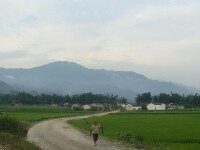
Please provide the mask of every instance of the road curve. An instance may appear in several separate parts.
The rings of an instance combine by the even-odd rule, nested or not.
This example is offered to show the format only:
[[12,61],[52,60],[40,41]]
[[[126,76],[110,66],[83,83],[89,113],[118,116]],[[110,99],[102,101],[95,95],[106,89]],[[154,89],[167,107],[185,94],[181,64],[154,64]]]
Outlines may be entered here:
[[39,146],[43,150],[94,150],[125,150],[126,148],[115,144],[105,140],[101,138],[99,139],[97,147],[94,146],[91,135],[90,137],[89,134],[89,130],[87,135],[77,130],[71,125],[67,123],[67,120],[73,119],[77,119],[86,118],[93,116],[99,116],[106,115],[109,113],[107,112],[105,113],[95,114],[91,115],[81,116],[71,117],[49,120],[41,122],[35,125],[28,131],[27,140],[34,143]]

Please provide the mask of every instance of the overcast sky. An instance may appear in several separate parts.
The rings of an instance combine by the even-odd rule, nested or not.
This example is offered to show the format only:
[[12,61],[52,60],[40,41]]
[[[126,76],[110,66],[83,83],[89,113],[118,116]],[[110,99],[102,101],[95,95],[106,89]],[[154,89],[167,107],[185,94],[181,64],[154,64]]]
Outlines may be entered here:
[[0,67],[9,68],[14,68],[19,67],[24,68],[28,68],[56,61],[70,61],[78,63],[89,68],[120,70],[126,70],[140,73],[152,79],[157,79],[165,81],[170,81],[196,87],[200,87],[200,19],[200,0],[0,0]]

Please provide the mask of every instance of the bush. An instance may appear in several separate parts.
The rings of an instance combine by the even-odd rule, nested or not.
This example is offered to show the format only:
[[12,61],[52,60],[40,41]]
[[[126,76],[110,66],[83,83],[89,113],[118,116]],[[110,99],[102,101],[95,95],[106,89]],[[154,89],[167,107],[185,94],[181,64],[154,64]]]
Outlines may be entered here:
[[142,110],[147,110],[147,105],[146,104],[142,104],[141,109]]
[[135,137],[135,147],[139,149],[144,148],[144,137],[142,135],[138,135],[136,136]]
[[136,135],[138,136],[135,136],[135,141],[137,141],[143,143],[144,141],[144,137],[140,135]]
[[121,141],[128,143],[133,143],[133,138],[131,137],[133,137],[131,132],[127,131],[129,132],[118,132],[117,134],[117,138],[120,142]]
[[26,136],[26,135],[28,131],[29,130],[27,130],[25,125],[18,121],[14,118],[9,117],[5,115],[6,116],[1,116],[0,119],[0,131],[4,132],[8,132],[16,135],[22,136]]
[[188,108],[192,108],[192,105],[191,104],[187,104],[183,107]]
[[80,107],[75,107],[74,105],[73,110],[76,111],[82,111],[82,108]]
[[143,149],[144,147],[144,137],[141,135],[136,135],[133,140],[133,136],[131,132],[129,131],[127,132],[118,132],[117,135],[117,139],[120,141],[131,144],[134,144],[134,147],[138,149]]

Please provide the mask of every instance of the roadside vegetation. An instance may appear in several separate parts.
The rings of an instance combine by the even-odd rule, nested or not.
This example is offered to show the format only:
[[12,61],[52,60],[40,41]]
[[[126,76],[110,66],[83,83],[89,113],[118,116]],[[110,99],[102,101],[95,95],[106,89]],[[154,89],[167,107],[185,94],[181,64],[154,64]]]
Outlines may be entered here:
[[10,117],[6,115],[4,115],[0,117],[0,148],[2,148],[8,150],[40,150],[40,148],[31,143],[27,141],[26,140],[26,136],[28,129],[27,131],[27,126],[14,118]]
[[39,121],[52,118],[65,117],[69,116],[84,115],[93,113],[95,112],[89,111],[91,112],[83,111],[74,111],[66,107],[53,106],[49,106],[45,105],[45,106],[21,105],[22,106],[16,105],[18,106],[0,106],[0,149],[4,148],[7,150],[40,150],[40,148],[31,143],[27,141],[26,142],[26,137],[29,127],[33,124]]
[[127,111],[120,113],[107,115],[107,116],[97,117],[93,117],[86,119],[78,120],[74,120],[68,121],[72,124],[84,130],[89,131],[92,123],[95,120],[104,126],[104,136],[113,140],[115,140],[133,147],[142,148],[150,150],[199,150],[200,144],[200,130],[199,126],[200,122],[200,110],[195,108],[195,112],[190,110],[186,110],[180,111],[182,110],[174,111],[176,110],[160,111],[153,111],[155,112],[147,111],[141,111],[137,112]]
[[0,147],[5,148],[7,150],[41,150],[40,148],[33,144],[27,141],[26,141],[25,137],[23,137],[16,135],[11,134],[4,132],[0,132],[0,145],[1,145]]

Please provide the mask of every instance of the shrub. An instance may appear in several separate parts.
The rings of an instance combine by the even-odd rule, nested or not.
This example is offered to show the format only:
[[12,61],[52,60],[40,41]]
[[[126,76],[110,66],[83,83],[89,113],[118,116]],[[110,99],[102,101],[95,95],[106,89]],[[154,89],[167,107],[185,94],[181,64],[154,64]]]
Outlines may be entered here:
[[117,134],[117,138],[120,142],[121,141],[128,143],[133,143],[133,138],[131,137],[133,137],[131,132],[127,131],[129,132],[118,132]]
[[146,104],[142,104],[141,109],[142,110],[147,110],[147,105]]
[[183,107],[188,108],[192,108],[192,105],[191,104],[187,104]]
[[8,132],[16,135],[22,136],[26,136],[26,135],[28,131],[26,128],[26,126],[22,123],[18,121],[14,118],[9,117],[6,115],[2,116],[0,118],[0,131],[4,132]]
[[144,137],[142,135],[138,135],[136,136],[135,137],[135,147],[139,149],[144,148]]
[[144,137],[141,135],[136,135],[133,139],[133,136],[131,132],[130,131],[126,132],[128,131],[124,132],[118,132],[117,135],[117,139],[120,141],[131,144],[134,144],[134,147],[138,149],[143,149],[144,147]]
[[74,106],[73,109],[75,111],[81,111],[82,109],[83,108],[79,107]]
[[139,135],[135,136],[135,141],[137,141],[143,143],[144,141],[144,137],[142,135]]

